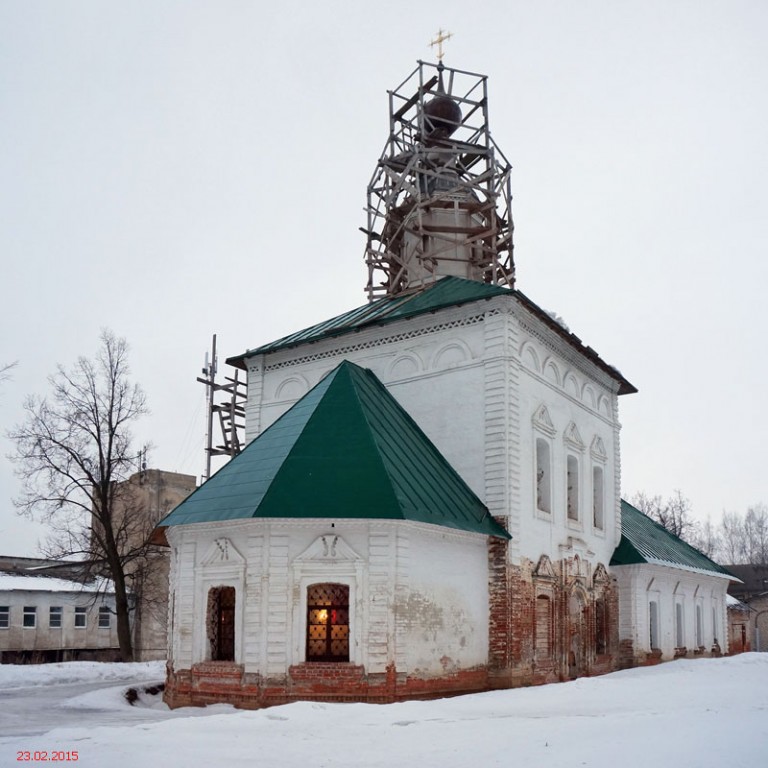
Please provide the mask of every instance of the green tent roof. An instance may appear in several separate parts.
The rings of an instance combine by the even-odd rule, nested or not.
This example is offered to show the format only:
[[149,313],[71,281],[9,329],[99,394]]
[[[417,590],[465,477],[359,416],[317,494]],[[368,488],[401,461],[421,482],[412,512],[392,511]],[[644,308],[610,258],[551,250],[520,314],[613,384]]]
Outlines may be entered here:
[[696,572],[706,572],[726,577],[733,577],[727,570],[675,535],[623,499],[621,505],[621,540],[613,555],[610,565],[626,565],[644,563],[668,566]]
[[330,373],[256,439],[161,521],[158,527],[247,518],[401,519],[422,522],[509,539],[507,532],[494,521],[483,504],[372,372],[345,361]]
[[619,371],[602,360],[592,348],[583,344],[580,338],[566,329],[549,314],[519,291],[495,285],[448,275],[420,290],[380,299],[248,351],[227,360],[229,364],[247,370],[246,359],[257,354],[266,354],[347,334],[451,307],[501,296],[516,300],[566,341],[570,345],[617,381],[619,385],[619,394],[629,394],[638,391]]

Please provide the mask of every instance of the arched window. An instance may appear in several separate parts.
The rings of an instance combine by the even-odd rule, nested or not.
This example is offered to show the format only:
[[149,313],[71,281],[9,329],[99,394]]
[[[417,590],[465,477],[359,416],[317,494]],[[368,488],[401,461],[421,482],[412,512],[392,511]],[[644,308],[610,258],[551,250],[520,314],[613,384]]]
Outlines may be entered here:
[[550,659],[553,651],[552,634],[552,616],[551,599],[545,595],[540,595],[536,598],[535,613],[535,654],[537,662]]
[[307,629],[306,662],[349,662],[349,586],[341,584],[316,584],[308,587],[307,600]]
[[550,450],[548,442],[541,438],[536,438],[536,485],[537,507],[540,511],[551,513],[551,467]]
[[649,601],[649,632],[650,648],[655,649],[659,648],[659,626],[658,603],[655,601]]
[[696,646],[699,647],[703,646],[703,613],[702,606],[697,604],[696,607]]
[[234,661],[235,653],[235,588],[230,586],[222,586],[209,589],[208,596],[208,636],[210,647],[210,657],[212,661]]
[[676,647],[681,648],[685,647],[684,624],[684,620],[683,607],[682,603],[678,602],[675,605],[675,627]]
[[567,477],[567,519],[575,521],[579,521],[579,463],[577,457],[568,454],[567,459],[566,473]]
[[603,598],[596,600],[595,607],[595,650],[597,654],[605,654],[608,649],[608,612],[606,600]]
[[603,471],[602,467],[594,466],[592,471],[593,477],[593,526],[597,529],[602,530],[604,526],[604,494]]

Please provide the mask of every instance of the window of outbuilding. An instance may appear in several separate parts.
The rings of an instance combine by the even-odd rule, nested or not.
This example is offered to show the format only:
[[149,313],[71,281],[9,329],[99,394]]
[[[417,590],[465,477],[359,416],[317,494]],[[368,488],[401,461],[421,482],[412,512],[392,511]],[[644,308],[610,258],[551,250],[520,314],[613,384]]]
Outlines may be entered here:
[[0,629],[5,629],[9,628],[10,624],[10,606],[0,606]]
[[75,628],[86,628],[87,624],[87,607],[75,607],[75,613],[74,624]]
[[703,611],[701,605],[696,605],[696,646],[699,647],[703,646]]
[[235,661],[235,617],[236,595],[235,588],[230,586],[221,586],[209,589],[208,600],[208,636],[210,647],[210,658],[214,661]]
[[649,601],[649,637],[651,649],[659,649],[659,620],[658,603],[655,601]]
[[99,610],[98,619],[98,627],[108,629],[111,625],[111,609],[107,606],[100,606]]
[[306,658],[307,662],[349,662],[349,585],[331,584],[316,584],[308,587],[307,598],[307,629]]
[[28,628],[36,628],[36,606],[24,606],[23,611],[23,627]]
[[50,606],[49,611],[49,628],[62,628],[62,620],[63,608],[60,606]]
[[676,647],[681,648],[685,646],[684,631],[684,626],[683,605],[679,602],[675,604],[675,623],[676,643]]

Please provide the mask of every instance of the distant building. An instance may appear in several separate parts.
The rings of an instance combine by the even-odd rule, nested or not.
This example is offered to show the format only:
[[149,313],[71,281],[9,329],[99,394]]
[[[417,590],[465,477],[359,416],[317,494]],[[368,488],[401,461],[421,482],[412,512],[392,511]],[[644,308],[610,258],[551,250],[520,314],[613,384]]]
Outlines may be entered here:
[[[96,587],[82,562],[11,556],[0,556],[0,663],[14,663],[77,660],[119,660],[113,593]],[[131,608],[131,622],[135,660],[139,661],[164,659],[167,651],[167,624],[169,553],[167,548],[152,545],[144,558],[126,568]],[[134,473],[125,483],[127,493],[121,494],[117,515],[126,518],[120,523],[130,546],[140,546],[160,519],[166,515],[195,489],[197,479],[193,476],[153,469]]]
[[728,593],[750,608],[748,634],[751,645],[751,649],[755,651],[768,651],[768,564],[736,564],[727,566],[728,570],[740,579],[742,583],[733,583]]
[[[126,569],[129,587],[135,598],[132,622],[135,659],[142,661],[164,659],[167,653],[167,614],[168,604],[169,554],[167,548],[151,545],[145,559]],[[156,523],[196,489],[196,476],[148,468],[131,476],[126,482],[131,492],[121,495],[127,506],[121,511],[138,517],[134,524],[126,526],[129,536],[129,545],[141,546],[147,539]]]
[[[114,611],[114,595],[107,583],[83,584],[75,580],[42,575],[32,575],[35,561],[31,558],[24,558],[30,568],[23,573],[0,572],[0,663],[34,663],[85,660],[110,661],[120,659]],[[50,561],[38,561],[42,568],[46,568]],[[0,558],[7,562],[10,558]]]

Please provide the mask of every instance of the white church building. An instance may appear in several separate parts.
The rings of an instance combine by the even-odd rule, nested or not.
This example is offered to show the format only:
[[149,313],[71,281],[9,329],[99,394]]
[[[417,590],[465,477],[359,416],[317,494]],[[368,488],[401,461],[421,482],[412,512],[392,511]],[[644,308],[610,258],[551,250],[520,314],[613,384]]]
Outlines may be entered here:
[[384,701],[564,680],[692,652],[707,653],[726,641],[724,601],[729,576],[703,556],[692,565],[678,552],[683,542],[627,522],[621,499],[619,398],[637,389],[615,368],[514,286],[508,164],[492,140],[487,123],[486,78],[423,62],[390,96],[390,136],[368,190],[368,304],[228,360],[247,373],[246,448],[160,523],[159,533],[172,550],[167,700],[171,706],[225,701],[252,708],[299,699]]

